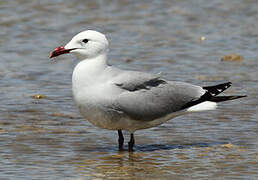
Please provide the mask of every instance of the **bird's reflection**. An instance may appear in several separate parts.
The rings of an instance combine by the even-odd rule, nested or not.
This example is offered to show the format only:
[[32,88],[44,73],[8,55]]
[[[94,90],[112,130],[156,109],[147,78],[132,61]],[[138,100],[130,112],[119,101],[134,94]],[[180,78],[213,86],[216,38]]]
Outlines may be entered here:
[[163,150],[183,149],[198,148],[203,148],[215,146],[230,143],[225,141],[223,142],[202,142],[183,144],[155,144],[137,145],[135,146],[135,150],[132,152],[128,152],[128,146],[125,146],[123,151],[121,151],[116,147],[111,145],[101,146],[97,146],[91,147],[89,146],[80,148],[79,151],[84,152],[96,152],[111,153],[115,153],[117,152],[119,154],[127,153],[132,154],[136,152],[147,152]]

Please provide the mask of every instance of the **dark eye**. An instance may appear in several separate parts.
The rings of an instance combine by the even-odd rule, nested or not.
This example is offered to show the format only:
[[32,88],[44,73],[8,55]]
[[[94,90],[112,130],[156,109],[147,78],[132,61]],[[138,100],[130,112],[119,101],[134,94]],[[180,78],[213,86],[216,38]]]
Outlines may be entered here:
[[86,43],[90,40],[87,39],[83,39],[82,42]]

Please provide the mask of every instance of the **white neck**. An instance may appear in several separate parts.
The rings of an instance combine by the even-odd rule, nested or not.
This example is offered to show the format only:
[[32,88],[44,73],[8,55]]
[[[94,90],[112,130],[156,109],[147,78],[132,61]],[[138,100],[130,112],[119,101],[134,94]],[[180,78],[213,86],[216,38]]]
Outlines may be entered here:
[[78,90],[91,85],[96,82],[96,80],[103,71],[108,65],[107,64],[107,58],[105,53],[102,54],[90,59],[87,59],[83,60],[77,64],[73,72],[72,83],[73,89],[73,93],[77,92]]

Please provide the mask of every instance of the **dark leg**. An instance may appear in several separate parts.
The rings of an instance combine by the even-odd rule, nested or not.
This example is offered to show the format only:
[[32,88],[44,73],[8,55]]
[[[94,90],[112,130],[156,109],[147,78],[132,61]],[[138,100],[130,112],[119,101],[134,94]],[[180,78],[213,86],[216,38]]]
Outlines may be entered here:
[[122,130],[118,130],[119,139],[118,140],[119,146],[119,150],[122,151],[123,149],[124,138],[123,135]]
[[135,143],[134,139],[134,135],[132,132],[130,135],[130,141],[128,143],[128,151],[132,152],[133,150],[134,145]]

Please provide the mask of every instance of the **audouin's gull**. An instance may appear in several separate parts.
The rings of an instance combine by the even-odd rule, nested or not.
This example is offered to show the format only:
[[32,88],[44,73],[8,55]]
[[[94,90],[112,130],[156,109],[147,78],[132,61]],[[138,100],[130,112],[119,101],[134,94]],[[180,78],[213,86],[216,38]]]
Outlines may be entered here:
[[132,152],[134,144],[134,138],[133,133],[137,130],[149,128],[159,125],[175,117],[186,114],[190,112],[195,112],[215,109],[217,102],[225,101],[240,98],[246,96],[216,96],[231,86],[230,82],[213,86],[202,87],[182,82],[170,81],[164,79],[157,75],[142,72],[122,70],[107,64],[108,41],[102,33],[91,30],[87,30],[80,33],[73,37],[71,41],[64,46],[58,47],[50,54],[50,58],[67,53],[71,53],[77,56],[80,61],[74,69],[72,79],[72,89],[75,102],[78,107],[81,115],[94,125],[98,127],[118,131],[119,139],[119,149],[122,150],[124,140],[122,130],[128,130],[131,134],[130,140],[128,144],[128,150]]

